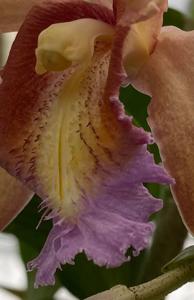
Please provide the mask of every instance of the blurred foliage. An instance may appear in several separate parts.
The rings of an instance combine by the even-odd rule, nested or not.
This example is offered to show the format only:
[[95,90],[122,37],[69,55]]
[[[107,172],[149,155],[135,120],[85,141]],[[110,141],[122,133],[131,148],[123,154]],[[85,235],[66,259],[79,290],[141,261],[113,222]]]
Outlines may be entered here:
[[[156,231],[150,249],[144,251],[137,257],[132,258],[130,262],[126,263],[119,268],[111,269],[100,268],[87,260],[84,254],[76,256],[75,265],[64,265],[62,271],[58,271],[56,277],[57,284],[53,287],[41,288],[37,290],[33,290],[34,273],[28,273],[29,288],[23,299],[28,300],[36,299],[37,300],[51,300],[54,293],[59,286],[65,286],[75,295],[81,299],[109,288],[117,284],[133,285],[141,283],[142,281],[150,279],[159,274],[162,265],[179,253],[182,246],[186,233],[174,204],[171,199],[170,192],[165,187],[156,185],[147,185],[150,190],[155,196],[165,199],[164,209],[153,218],[156,223]],[[40,216],[38,212],[39,199],[35,196],[30,203],[7,229],[7,232],[13,233],[19,238],[22,256],[25,263],[38,255],[49,231],[52,224],[48,221],[41,224],[37,231],[36,229]],[[120,96],[123,103],[128,114],[134,116],[134,123],[149,130],[149,127],[146,120],[147,116],[147,107],[150,101],[149,97],[139,93],[131,87],[121,88]],[[184,29],[189,20],[185,16],[171,9],[165,15],[164,21],[166,25],[174,25]],[[159,151],[156,145],[152,145],[150,148],[158,162],[160,161]]]
[[184,15],[178,11],[177,11],[173,9],[169,9],[167,13],[165,14],[164,15],[164,25],[166,26],[170,26],[172,25],[178,27],[182,29],[185,29],[185,25],[186,25],[188,21],[188,17]]
[[194,1],[192,0],[190,2],[190,8],[189,6],[190,10],[189,8],[191,18],[194,18]]
[[163,267],[162,270],[164,273],[169,271],[180,266],[187,265],[192,263],[194,259],[194,246],[190,246],[182,251],[174,258]]
[[[161,274],[161,267],[171,260],[182,250],[183,242],[187,235],[187,231],[183,224],[180,216],[176,206],[171,196],[169,189],[164,187],[161,191],[160,199],[164,199],[164,206],[162,210],[156,214],[156,228],[153,239],[150,249],[146,250],[146,255],[138,278],[140,282],[146,282],[153,279]],[[178,237],[176,236],[178,232]]]

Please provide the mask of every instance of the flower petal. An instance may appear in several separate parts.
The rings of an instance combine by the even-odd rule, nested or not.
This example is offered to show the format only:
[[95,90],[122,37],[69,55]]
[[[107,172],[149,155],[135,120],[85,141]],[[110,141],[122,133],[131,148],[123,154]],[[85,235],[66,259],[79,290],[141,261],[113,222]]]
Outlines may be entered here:
[[33,194],[32,192],[22,185],[22,183],[18,181],[15,177],[13,177],[7,173],[4,169],[0,168],[0,196],[1,194],[0,201],[0,230],[3,230],[12,220],[23,208],[30,200],[32,198]]
[[93,3],[94,4],[98,4],[104,6],[105,6],[110,9],[112,10],[113,6],[113,0],[85,0],[85,2]]
[[[18,31],[18,30],[23,22],[28,12],[29,12],[33,5],[40,4],[43,0],[0,0],[0,33],[5,32],[9,32]],[[85,2],[95,3],[96,4],[100,4],[107,7],[111,9],[112,7],[112,0],[85,0]],[[78,2],[79,1],[73,0],[63,0],[63,2],[74,2]],[[44,2],[48,1],[44,0]]]
[[[53,23],[67,22],[81,18],[102,20],[108,28],[114,24],[114,19],[111,11],[98,5],[78,2],[72,4],[59,1],[56,6],[56,1],[45,6],[33,9],[18,35],[3,74],[3,82],[0,89],[0,99],[3,105],[0,111],[0,138],[7,142],[0,147],[0,164],[25,183],[44,199],[43,206],[53,209],[46,219],[52,218],[54,226],[39,257],[29,264],[29,269],[37,268],[36,285],[54,284],[54,271],[63,263],[72,263],[75,255],[83,251],[99,265],[118,266],[129,258],[125,256],[127,249],[132,245],[135,255],[146,246],[154,225],[148,222],[150,214],[161,208],[161,202],[153,198],[143,186],[143,182],[171,183],[171,179],[161,167],[156,165],[147,150],[147,144],[152,141],[150,135],[132,125],[132,120],[126,116],[118,97],[120,85],[125,76],[122,67],[122,50],[126,32],[117,32],[115,43],[112,48],[111,39],[96,39],[93,53],[86,65],[73,65],[65,71],[46,73],[40,77],[35,74],[35,50],[39,33]],[[47,60],[43,65],[46,71],[52,69],[54,63]],[[74,57],[79,57],[78,51]]]
[[194,71],[193,67],[194,63],[193,55],[194,47],[194,32],[184,32],[178,29],[172,27],[168,27],[163,30],[156,49],[148,62],[139,74],[135,83],[135,86],[146,93],[152,95],[153,99],[149,108],[149,122],[163,158],[164,165],[170,173],[176,179],[176,184],[172,186],[172,190],[174,197],[177,202],[179,210],[188,229],[194,234],[194,161],[193,157],[194,149],[194,141],[193,137],[194,127],[194,117],[193,119],[194,105],[193,97],[194,91],[193,85]]
[[21,25],[24,20],[26,15],[34,4],[41,2],[43,0],[0,0],[0,32],[8,32],[17,31]]
[[128,75],[129,79],[133,78],[139,70],[147,60],[152,52],[156,44],[158,35],[159,35],[162,26],[163,20],[163,15],[167,8],[167,1],[165,0],[152,1],[148,0],[140,1],[126,0],[121,1],[115,1],[118,13],[118,24],[122,27],[127,27],[128,25],[129,31],[125,41],[123,55],[123,60],[125,69]]
[[123,57],[125,69],[129,78],[130,79],[136,76],[140,68],[145,64],[152,52],[157,42],[157,38],[160,32],[162,26],[163,20],[163,11],[160,11],[159,13],[147,20],[132,25],[129,32],[125,42]]
[[[26,23],[21,29],[13,46],[6,65],[1,75],[2,81],[0,88],[0,99],[1,103],[0,116],[0,134],[1,138],[4,142],[0,148],[0,164],[14,176],[18,177],[26,183],[30,185],[31,177],[35,167],[35,158],[36,147],[39,147],[39,138],[41,135],[48,118],[49,109],[60,91],[65,79],[71,75],[72,71],[46,74],[41,77],[35,73],[35,67],[36,63],[35,50],[37,46],[38,38],[39,34],[53,23],[68,22],[85,17],[86,18],[100,19],[109,23],[113,23],[113,14],[106,8],[102,11],[100,6],[74,1],[74,4],[58,1],[58,6],[56,1],[51,1],[38,7],[38,6],[33,9],[31,16],[27,17]],[[30,147],[34,144],[33,148]]]
[[126,25],[130,23],[130,24],[134,24],[151,18],[156,15],[156,14],[166,10],[168,6],[168,0],[114,0],[114,9],[115,7],[117,17],[117,21],[121,24]]

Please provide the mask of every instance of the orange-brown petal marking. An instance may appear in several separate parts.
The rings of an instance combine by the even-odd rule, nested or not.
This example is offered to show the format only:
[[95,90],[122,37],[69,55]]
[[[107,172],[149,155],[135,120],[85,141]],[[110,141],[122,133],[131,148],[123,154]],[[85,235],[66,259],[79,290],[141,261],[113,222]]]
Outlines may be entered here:
[[14,177],[13,177],[7,173],[4,169],[0,168],[0,230],[3,230],[12,220],[24,207],[30,200],[34,193],[29,190],[20,182]]

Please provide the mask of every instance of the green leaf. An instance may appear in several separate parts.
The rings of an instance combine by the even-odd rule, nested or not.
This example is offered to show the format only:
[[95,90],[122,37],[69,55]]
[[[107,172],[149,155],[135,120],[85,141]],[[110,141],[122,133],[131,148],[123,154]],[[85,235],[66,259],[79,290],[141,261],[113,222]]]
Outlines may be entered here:
[[172,25],[177,27],[181,29],[185,29],[185,25],[187,24],[189,18],[185,16],[185,15],[178,11],[173,9],[169,8],[167,12],[167,13],[164,14],[164,25],[167,26],[172,26]]
[[168,188],[161,188],[159,197],[164,199],[164,207],[161,211],[156,214],[154,219],[156,224],[156,228],[151,246],[149,249],[147,249],[144,261],[142,265],[141,271],[139,274],[139,283],[146,282],[153,279],[161,274],[161,267],[165,264],[180,252],[183,246],[183,244],[187,235],[187,230],[183,224],[175,204],[170,195]]
[[181,266],[184,265],[186,265],[194,261],[194,246],[191,246],[185,249],[181,252],[174,258],[169,262],[162,268],[162,272],[164,272],[164,273]]
[[142,94],[136,90],[131,86],[128,86],[128,87],[120,89],[120,99],[124,105],[126,111],[128,115],[133,116],[135,125],[143,127],[145,130],[149,130],[149,127],[147,121],[146,122],[147,116],[147,107],[149,103],[150,99],[151,98],[147,96],[143,94]]

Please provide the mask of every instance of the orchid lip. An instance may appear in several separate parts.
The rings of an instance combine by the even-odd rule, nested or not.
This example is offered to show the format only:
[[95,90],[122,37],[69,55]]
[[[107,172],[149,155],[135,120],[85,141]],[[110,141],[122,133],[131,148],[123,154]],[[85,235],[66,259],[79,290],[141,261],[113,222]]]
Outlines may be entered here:
[[[149,182],[168,184],[173,181],[162,167],[155,164],[153,157],[147,150],[147,144],[151,141],[150,135],[140,128],[134,126],[130,117],[126,116],[124,109],[118,98],[120,85],[126,76],[123,66],[123,57],[130,57],[131,48],[124,51],[126,38],[132,24],[123,26],[110,9],[96,3],[81,1],[71,3],[66,1],[57,0],[35,6],[21,28],[11,51],[3,76],[3,82],[0,87],[0,100],[3,104],[0,111],[0,139],[6,141],[0,148],[0,159],[9,172],[16,177],[42,198],[42,209],[46,209],[43,219],[52,219],[53,227],[39,256],[29,264],[29,270],[37,269],[36,286],[40,285],[53,284],[55,271],[63,263],[73,263],[74,257],[82,251],[99,266],[116,267],[129,260],[126,253],[130,246],[136,255],[147,246],[154,228],[149,219],[151,214],[161,209],[162,203],[151,195],[143,184]],[[148,54],[153,45],[153,32],[147,31],[149,47],[144,47]],[[141,22],[141,13],[136,15]],[[12,89],[8,88],[11,81]]]

